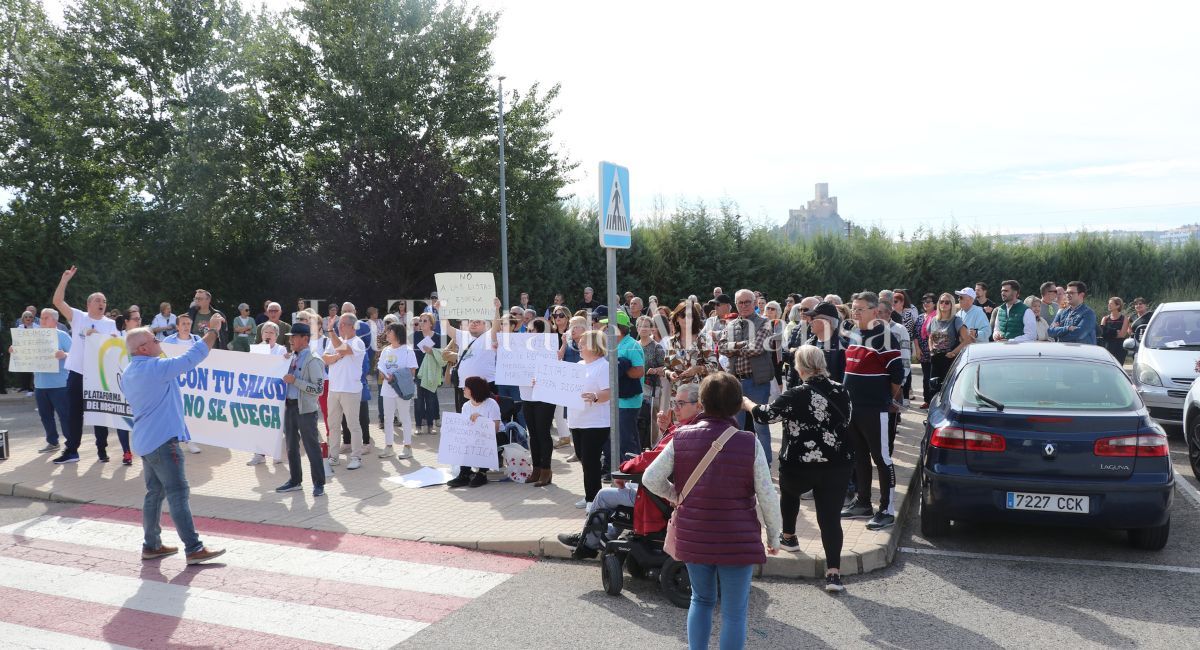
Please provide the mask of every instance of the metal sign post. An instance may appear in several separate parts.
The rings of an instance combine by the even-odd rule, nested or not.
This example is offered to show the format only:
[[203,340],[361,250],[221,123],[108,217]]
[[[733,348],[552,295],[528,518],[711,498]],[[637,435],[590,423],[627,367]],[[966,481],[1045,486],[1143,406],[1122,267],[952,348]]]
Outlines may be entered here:
[[617,350],[619,335],[616,322],[617,303],[616,260],[616,248],[628,249],[631,245],[631,217],[629,211],[629,169],[611,163],[601,162],[599,166],[599,213],[598,217],[600,244],[606,251],[608,298],[607,358],[609,365],[610,399],[610,471],[617,471],[623,460],[621,456],[619,408],[618,401],[618,373]]

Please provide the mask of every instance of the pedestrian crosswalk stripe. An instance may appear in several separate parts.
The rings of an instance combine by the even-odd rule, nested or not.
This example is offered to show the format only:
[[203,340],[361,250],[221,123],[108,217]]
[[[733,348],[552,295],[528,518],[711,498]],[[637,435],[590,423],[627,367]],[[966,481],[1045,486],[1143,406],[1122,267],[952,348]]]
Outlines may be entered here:
[[7,650],[39,650],[47,648],[71,648],[77,650],[125,650],[129,647],[51,631],[8,623],[0,620],[0,643]]

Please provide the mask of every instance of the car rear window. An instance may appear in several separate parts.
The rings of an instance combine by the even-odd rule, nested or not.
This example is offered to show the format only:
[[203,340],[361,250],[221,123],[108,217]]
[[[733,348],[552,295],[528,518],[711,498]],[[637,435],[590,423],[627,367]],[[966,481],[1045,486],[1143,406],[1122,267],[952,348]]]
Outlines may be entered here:
[[1084,361],[1040,359],[1014,359],[1010,360],[989,360],[968,365],[960,373],[953,389],[952,398],[955,404],[990,410],[995,407],[978,396],[976,390],[984,396],[1009,408],[1079,410],[1128,410],[1140,407],[1138,399],[1124,373],[1114,366]]

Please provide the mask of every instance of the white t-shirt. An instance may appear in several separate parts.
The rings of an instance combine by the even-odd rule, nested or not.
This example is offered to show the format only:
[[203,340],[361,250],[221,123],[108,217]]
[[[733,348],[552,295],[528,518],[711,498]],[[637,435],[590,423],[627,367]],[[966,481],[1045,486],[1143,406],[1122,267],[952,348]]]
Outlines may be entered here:
[[468,400],[463,404],[461,413],[468,416],[475,413],[479,413],[482,418],[488,419],[494,421],[499,422],[501,418],[501,412],[498,404],[494,399],[490,398],[476,406],[472,401]]
[[[395,349],[389,345],[380,350],[377,365],[379,372],[394,376],[398,372],[407,372],[411,373],[409,369],[414,369],[418,368],[415,355],[411,347],[406,344]],[[398,397],[390,383],[386,381],[382,383],[381,394],[385,397]]]
[[364,342],[357,336],[344,341],[350,348],[352,354],[344,356],[328,367],[329,392],[362,393],[362,381],[363,361],[366,351]]
[[[606,401],[589,405],[585,402],[582,408],[572,407],[568,409],[568,426],[573,429],[594,428],[610,428],[610,403]],[[583,392],[599,392],[609,388],[609,365],[606,359],[600,358],[587,365],[583,361],[577,362],[586,365],[588,372]]]
[[489,328],[480,337],[474,337],[466,330],[457,330],[456,335],[459,357],[458,372],[460,389],[464,387],[466,378],[473,376],[478,376],[489,382],[493,382],[495,378],[496,366],[496,354]]
[[[177,316],[173,313],[168,316],[164,316],[160,311],[152,320],[151,327],[156,328],[173,328],[176,326]],[[169,335],[166,329],[155,334],[156,338],[161,341]]]
[[116,323],[110,318],[103,316],[99,319],[91,319],[86,312],[72,308],[71,328],[72,344],[65,366],[67,370],[81,374],[84,372],[84,359],[87,333],[94,328],[98,333],[92,336],[117,335]]

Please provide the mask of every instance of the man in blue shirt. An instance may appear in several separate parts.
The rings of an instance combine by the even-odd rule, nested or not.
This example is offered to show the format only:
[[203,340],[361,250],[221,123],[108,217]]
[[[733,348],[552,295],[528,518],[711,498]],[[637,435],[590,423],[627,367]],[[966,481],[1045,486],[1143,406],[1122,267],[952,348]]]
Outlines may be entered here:
[[1095,312],[1085,304],[1087,293],[1086,284],[1081,281],[1072,281],[1067,284],[1066,294],[1069,304],[1068,308],[1059,311],[1055,316],[1048,330],[1048,334],[1051,338],[1060,342],[1068,342],[1092,344],[1096,344],[1096,325],[1097,321]]
[[71,346],[71,338],[69,334],[57,329],[58,311],[46,307],[40,314],[40,328],[55,329],[57,334],[57,350],[55,354],[60,369],[56,372],[43,372],[33,373],[36,405],[46,436],[46,444],[38,453],[52,452],[59,449],[59,434],[55,422],[55,414],[65,437],[69,420],[69,399],[67,388],[68,372],[65,367],[65,361]]
[[200,564],[221,555],[226,551],[206,549],[196,532],[189,504],[189,487],[185,476],[184,457],[179,442],[191,439],[184,418],[178,376],[199,366],[216,343],[225,319],[217,312],[211,316],[207,333],[180,357],[163,358],[161,345],[149,328],[138,328],[126,333],[126,344],[131,361],[124,372],[122,385],[133,415],[134,424],[132,450],[143,458],[143,474],[147,489],[143,510],[144,543],[142,553],[143,560],[159,559],[176,553],[179,549],[161,544],[161,512],[164,496],[169,501],[170,515],[185,546],[187,565]]
[[973,288],[967,287],[954,293],[959,299],[959,310],[958,315],[962,320],[969,332],[974,338],[974,342],[986,342],[990,340],[992,331],[990,321],[983,308],[975,303],[977,295]]

